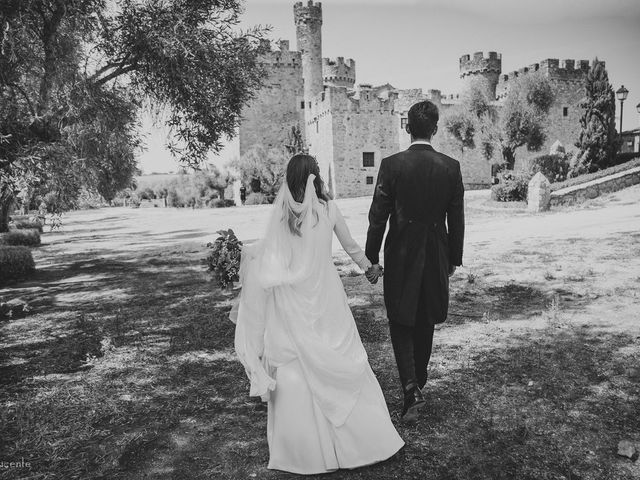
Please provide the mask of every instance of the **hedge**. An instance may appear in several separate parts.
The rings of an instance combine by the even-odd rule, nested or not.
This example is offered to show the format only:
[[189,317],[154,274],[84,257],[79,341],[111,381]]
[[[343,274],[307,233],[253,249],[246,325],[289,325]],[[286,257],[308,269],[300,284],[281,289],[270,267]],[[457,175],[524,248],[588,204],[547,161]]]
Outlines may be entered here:
[[37,229],[41,234],[43,231],[43,227],[42,223],[37,221],[23,220],[14,221],[13,225],[15,229],[23,230],[26,229]]
[[634,160],[592,173],[582,175],[565,180],[566,181],[551,184],[551,190],[554,191],[573,186],[578,185],[618,173],[640,166],[640,158],[633,159]]
[[35,271],[35,265],[31,251],[29,248],[22,246],[14,246],[0,245],[0,284],[14,280],[18,280],[27,277]]
[[22,230],[12,230],[6,233],[0,235],[0,244],[19,246],[39,246],[41,242],[40,232],[36,229],[26,229]]

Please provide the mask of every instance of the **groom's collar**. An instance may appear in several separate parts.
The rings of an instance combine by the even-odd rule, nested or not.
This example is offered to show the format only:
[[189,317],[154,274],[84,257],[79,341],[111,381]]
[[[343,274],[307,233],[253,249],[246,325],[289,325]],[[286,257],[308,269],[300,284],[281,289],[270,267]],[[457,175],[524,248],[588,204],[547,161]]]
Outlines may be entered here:
[[414,150],[422,150],[429,149],[433,150],[433,148],[430,142],[426,140],[414,140],[409,147],[409,149]]

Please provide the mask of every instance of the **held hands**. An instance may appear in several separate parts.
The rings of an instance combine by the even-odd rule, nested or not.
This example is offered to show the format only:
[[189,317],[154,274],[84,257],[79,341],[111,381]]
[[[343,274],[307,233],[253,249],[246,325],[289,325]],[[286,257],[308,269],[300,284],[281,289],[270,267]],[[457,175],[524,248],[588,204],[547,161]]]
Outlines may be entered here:
[[369,268],[365,273],[365,275],[368,281],[372,284],[376,284],[379,278],[383,275],[384,271],[382,267],[378,264],[376,264],[369,267]]

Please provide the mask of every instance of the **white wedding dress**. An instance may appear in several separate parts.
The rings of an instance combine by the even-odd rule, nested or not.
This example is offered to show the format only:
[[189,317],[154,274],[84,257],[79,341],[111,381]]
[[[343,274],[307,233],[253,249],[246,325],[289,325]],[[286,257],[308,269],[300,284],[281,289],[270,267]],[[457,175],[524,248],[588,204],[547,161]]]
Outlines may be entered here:
[[[348,304],[342,283],[332,260],[332,237],[335,232],[343,247],[362,269],[370,265],[362,250],[352,238],[337,205],[331,201],[326,204],[317,199],[311,174],[307,183],[304,202],[300,203],[294,201],[285,182],[274,204],[273,214],[265,238],[256,244],[243,248],[241,271],[242,291],[230,317],[236,322],[235,348],[250,380],[250,395],[259,396],[268,403],[267,433],[270,457],[268,468],[303,474],[317,474],[344,468],[350,469],[382,461],[394,455],[404,444],[391,422],[382,391],[371,369]],[[299,221],[301,236],[293,235],[286,221],[291,215]]]

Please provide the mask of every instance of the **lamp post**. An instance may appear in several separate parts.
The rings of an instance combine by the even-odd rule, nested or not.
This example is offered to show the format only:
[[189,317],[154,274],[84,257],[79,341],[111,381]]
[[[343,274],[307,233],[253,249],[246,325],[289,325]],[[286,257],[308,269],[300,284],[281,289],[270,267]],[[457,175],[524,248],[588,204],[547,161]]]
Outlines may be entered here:
[[619,133],[622,134],[623,109],[623,103],[626,99],[629,93],[627,89],[623,85],[616,91],[616,95],[620,102],[620,128]]

